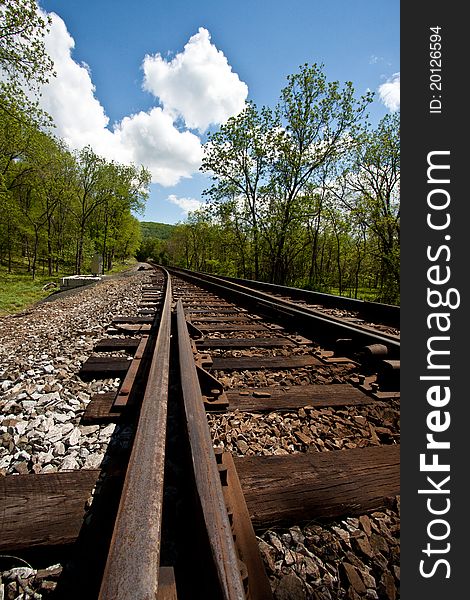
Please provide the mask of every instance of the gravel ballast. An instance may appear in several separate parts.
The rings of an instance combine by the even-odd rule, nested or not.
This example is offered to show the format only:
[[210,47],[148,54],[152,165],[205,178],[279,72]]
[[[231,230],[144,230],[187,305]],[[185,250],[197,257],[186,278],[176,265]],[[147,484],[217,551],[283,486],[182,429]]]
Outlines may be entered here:
[[[93,352],[94,345],[106,335],[106,329],[117,315],[134,315],[141,296],[141,286],[149,280],[148,271],[135,269],[104,279],[100,283],[56,294],[20,313],[0,318],[0,477],[32,473],[51,473],[103,467],[110,440],[123,446],[129,443],[131,432],[114,424],[96,425],[80,425],[81,417],[93,394],[117,389],[120,381],[112,379],[84,382],[78,376],[81,365]],[[34,568],[19,557],[0,555],[0,598],[5,600],[46,598],[53,594],[64,565],[56,564]]]
[[[114,316],[134,315],[142,294],[141,287],[149,282],[149,272],[135,269],[94,285],[55,295],[22,313],[0,318],[0,477],[32,473],[50,473],[104,467],[110,441],[126,446],[132,437],[131,429],[115,425],[81,425],[81,418],[93,394],[117,390],[119,379],[83,382],[78,375],[82,363],[93,354],[93,347],[103,337]],[[345,599],[399,600],[399,554],[400,501],[398,496],[383,511],[326,522],[301,523],[257,532],[259,546],[272,587],[275,600],[326,600]],[[208,416],[214,444],[240,456],[336,451],[359,447],[399,443],[399,401],[377,403],[357,408],[321,409],[306,406],[295,411],[261,414],[236,412]],[[0,599],[14,600],[52,597],[64,564],[39,565],[27,564],[21,559],[0,557]],[[300,369],[287,371],[214,373],[226,387],[344,383],[351,376],[351,366],[339,364],[336,368]],[[273,355],[288,355],[286,350],[274,350]],[[237,356],[251,355],[250,351],[236,351]],[[230,355],[220,351],[214,354]]]

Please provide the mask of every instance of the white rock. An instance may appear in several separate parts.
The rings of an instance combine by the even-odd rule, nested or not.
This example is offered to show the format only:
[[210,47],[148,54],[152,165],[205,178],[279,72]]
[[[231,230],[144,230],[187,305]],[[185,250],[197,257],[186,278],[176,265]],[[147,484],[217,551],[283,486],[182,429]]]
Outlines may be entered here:
[[86,448],[85,447],[81,447],[79,451],[79,457],[83,459],[85,459],[90,455],[90,451]]
[[104,454],[98,453],[94,454],[91,454],[86,458],[84,466],[85,469],[95,469],[99,467],[104,457]]
[[7,468],[9,467],[12,460],[12,456],[11,455],[7,455],[2,458],[0,458],[0,468]]
[[13,458],[16,460],[23,460],[27,461],[30,460],[31,456],[26,451],[22,450],[13,455]]
[[62,430],[60,425],[56,425],[52,427],[51,427],[47,433],[47,441],[53,444],[63,438]]
[[37,455],[37,462],[42,465],[45,465],[49,463],[53,460],[53,455],[51,451],[49,452],[39,452]]
[[113,422],[101,430],[99,434],[99,440],[103,440],[111,436],[113,433],[116,426]]
[[74,470],[79,469],[80,466],[76,460],[75,457],[71,456],[66,456],[61,466],[61,470]]
[[78,427],[74,429],[73,430],[68,440],[70,446],[74,446],[78,444],[80,439],[81,435],[80,429]]
[[35,401],[31,400],[23,400],[22,404],[23,410],[30,412],[31,411],[35,408],[37,403]]
[[80,428],[83,436],[87,436],[92,434],[96,432],[100,429],[100,425],[89,425],[87,426],[81,426]]
[[44,417],[40,426],[37,428],[46,433],[50,432],[48,431],[53,428],[55,424],[52,416],[48,416],[50,417]]
[[62,456],[65,454],[66,450],[65,446],[62,441],[57,441],[54,446],[53,453],[55,456]]
[[[61,400],[60,395],[58,392],[49,392],[51,393],[43,394],[38,394],[37,400],[39,405],[46,405],[52,402],[56,402]],[[33,394],[33,397],[37,395]]]
[[70,415],[68,414],[56,413],[54,416],[55,420],[60,423],[64,423],[70,420]]
[[3,577],[5,580],[14,581],[18,579],[26,579],[30,577],[36,572],[32,568],[24,567],[19,567],[8,570],[8,571],[3,573]]
[[41,473],[51,473],[56,472],[58,471],[57,467],[51,464],[47,464],[41,469]]
[[19,421],[15,426],[16,431],[19,435],[23,435],[26,431],[28,426],[28,422],[26,421]]

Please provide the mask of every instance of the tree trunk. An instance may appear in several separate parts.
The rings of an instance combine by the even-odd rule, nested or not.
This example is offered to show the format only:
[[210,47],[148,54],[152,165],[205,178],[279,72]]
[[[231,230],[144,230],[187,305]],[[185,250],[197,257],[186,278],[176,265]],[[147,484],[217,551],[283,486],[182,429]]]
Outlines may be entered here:
[[32,275],[32,279],[35,280],[36,273],[37,255],[37,251],[39,239],[38,227],[35,227],[34,241],[33,248],[33,253],[31,269]]

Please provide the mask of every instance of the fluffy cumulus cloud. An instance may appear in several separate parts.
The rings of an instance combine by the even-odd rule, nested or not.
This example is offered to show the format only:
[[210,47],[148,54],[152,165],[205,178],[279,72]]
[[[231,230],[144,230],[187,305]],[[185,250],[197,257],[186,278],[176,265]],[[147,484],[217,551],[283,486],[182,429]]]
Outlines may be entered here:
[[173,194],[168,196],[167,200],[181,209],[183,213],[187,214],[194,211],[198,210],[203,204],[201,201],[193,198],[179,197]]
[[177,54],[172,60],[167,61],[159,54],[152,56],[146,56],[143,65],[145,77],[144,88],[160,99],[166,112],[174,117],[182,117],[188,127],[202,132],[211,124],[223,123],[231,116],[237,114],[243,109],[248,93],[247,85],[232,70],[224,54],[212,44],[209,32],[200,27],[198,33],[192,36],[182,52]]
[[[72,53],[75,44],[62,19],[52,12],[52,23],[46,42],[47,51],[54,61],[56,74],[42,90],[41,106],[51,115],[56,126],[56,134],[65,140],[71,149],[79,149],[89,144],[95,152],[109,160],[146,166],[151,172],[153,182],[166,186],[175,185],[182,178],[187,178],[198,171],[203,155],[201,138],[188,129],[204,130],[209,123],[221,123],[242,110],[247,93],[246,87],[233,72],[226,59],[210,42],[209,32],[202,30],[191,38],[184,50],[169,63],[155,57],[144,59],[145,85],[159,99],[162,106],[156,106],[147,112],[129,115],[111,128],[104,109],[97,98],[89,67],[74,61]],[[187,105],[176,100],[178,89],[181,95],[190,94],[191,85],[197,86],[192,101]],[[160,85],[156,74],[160,68]],[[154,68],[146,73],[151,62]],[[183,118],[176,127],[175,120]],[[186,78],[186,84],[181,83]]]
[[53,117],[59,135],[73,148],[80,148],[88,144],[102,151],[112,147],[113,134],[106,128],[109,121],[103,108],[95,96],[95,88],[92,82],[87,64],[78,65],[71,57],[71,53],[74,47],[74,40],[69,34],[62,19],[56,15],[51,13],[52,20],[51,31],[45,40],[46,50],[53,60],[56,77],[51,78],[49,84],[42,88],[41,106]]
[[400,73],[396,73],[378,88],[380,98],[384,104],[391,112],[397,112],[400,108]]

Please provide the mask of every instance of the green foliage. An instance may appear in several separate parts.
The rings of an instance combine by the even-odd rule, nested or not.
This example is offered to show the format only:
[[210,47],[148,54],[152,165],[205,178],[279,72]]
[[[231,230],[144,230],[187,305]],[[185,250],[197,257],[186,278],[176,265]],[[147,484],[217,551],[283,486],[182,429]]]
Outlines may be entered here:
[[302,65],[298,72],[289,76],[276,107],[259,109],[252,103],[209,136],[201,169],[211,175],[213,183],[204,193],[209,200],[207,208],[192,215],[176,228],[167,246],[173,263],[191,268],[291,285],[301,283],[313,289],[325,291],[336,289],[347,295],[357,296],[364,287],[375,291],[376,299],[397,303],[399,295],[399,115],[387,116],[374,131],[368,126],[366,110],[373,96],[369,93],[357,98],[352,83],[327,82],[322,65]]
[[36,101],[32,99],[39,92],[40,86],[48,81],[50,76],[54,76],[52,61],[45,51],[44,38],[51,22],[50,17],[45,17],[40,11],[35,0],[1,0],[0,5],[0,74],[0,112],[4,112],[16,119],[21,119],[25,114],[39,122],[45,123],[46,115],[39,109]]
[[87,148],[75,153],[68,151],[63,142],[47,134],[26,118],[16,119],[5,112],[0,112],[0,264],[5,264],[10,272],[14,261],[25,258],[31,278],[36,278],[39,263],[46,261],[49,275],[66,268],[69,273],[79,273],[88,269],[94,254],[102,254],[104,271],[111,269],[115,260],[122,261],[135,253],[140,245],[141,233],[139,223],[132,213],[141,211],[147,198],[150,175],[145,169],[106,161]]
[[169,224],[150,222],[140,222],[141,241],[136,253],[137,260],[144,262],[150,260],[165,265],[169,265],[168,242],[177,227]]
[[140,221],[143,239],[152,238],[156,238],[160,240],[166,240],[170,238],[175,227],[176,226],[168,224],[155,222],[146,222]]
[[50,295],[51,290],[43,290],[44,285],[48,283],[56,283],[57,289],[60,284],[60,273],[53,277],[40,273],[33,281],[25,266],[15,264],[11,273],[8,273],[6,268],[0,266],[0,316],[7,314],[15,313]]
[[142,213],[148,194],[150,175],[146,169],[107,161],[87,147],[77,152],[70,152],[63,142],[48,133],[49,119],[38,108],[34,99],[42,86],[54,75],[52,62],[45,51],[44,39],[51,21],[38,7],[35,0],[0,0],[0,266],[5,266],[7,273],[14,274],[16,265],[23,265],[32,281],[41,278],[41,269],[50,279],[62,272],[69,274],[88,270],[93,257],[97,252],[103,256],[103,271],[110,271],[116,262],[124,262],[137,251],[141,240],[140,224],[132,213]]

